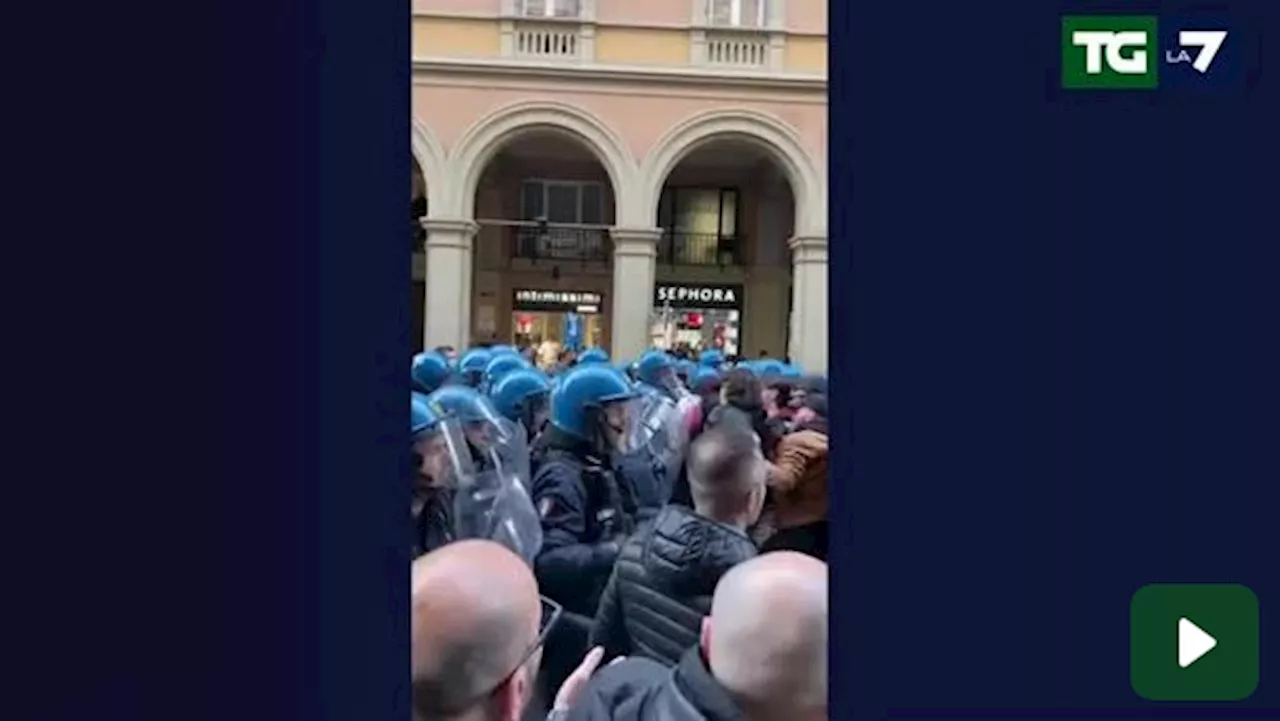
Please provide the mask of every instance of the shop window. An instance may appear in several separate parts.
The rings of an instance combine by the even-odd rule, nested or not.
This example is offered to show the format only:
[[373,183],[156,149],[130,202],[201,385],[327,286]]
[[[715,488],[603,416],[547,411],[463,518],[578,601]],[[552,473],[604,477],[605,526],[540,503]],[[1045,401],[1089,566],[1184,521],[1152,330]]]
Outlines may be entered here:
[[519,5],[520,14],[525,17],[579,18],[581,11],[581,0],[520,0]]
[[767,0],[706,0],[707,4],[706,16],[710,25],[719,27],[742,28],[756,29],[765,27],[767,16]]
[[739,210],[739,190],[732,188],[668,187],[664,188],[660,201],[658,224],[664,231],[663,255],[668,262],[686,265],[726,265],[740,263],[737,225]]

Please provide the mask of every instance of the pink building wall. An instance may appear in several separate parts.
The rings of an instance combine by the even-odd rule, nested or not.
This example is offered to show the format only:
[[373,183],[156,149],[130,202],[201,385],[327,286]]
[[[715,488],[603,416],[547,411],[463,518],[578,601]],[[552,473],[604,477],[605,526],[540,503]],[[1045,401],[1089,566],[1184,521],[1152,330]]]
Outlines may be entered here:
[[826,158],[826,102],[797,103],[794,98],[770,98],[762,93],[753,98],[746,92],[691,92],[677,95],[674,90],[661,94],[625,84],[587,91],[570,83],[543,82],[534,87],[519,87],[513,84],[475,86],[421,84],[414,87],[412,104],[414,116],[429,126],[446,150],[451,149],[471,126],[495,110],[520,101],[553,99],[587,110],[620,135],[627,143],[635,158],[643,158],[666,132],[682,121],[698,113],[716,109],[752,109],[775,116],[794,128],[802,138],[807,152],[816,159]]

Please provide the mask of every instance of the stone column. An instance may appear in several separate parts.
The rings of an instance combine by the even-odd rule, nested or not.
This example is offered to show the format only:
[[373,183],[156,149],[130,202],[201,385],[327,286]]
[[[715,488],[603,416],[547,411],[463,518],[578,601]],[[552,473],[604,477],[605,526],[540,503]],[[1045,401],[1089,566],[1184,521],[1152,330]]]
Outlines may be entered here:
[[424,325],[424,348],[429,349],[442,345],[450,345],[462,352],[470,343],[471,268],[472,242],[478,227],[473,221],[452,219],[425,218],[422,223],[427,232],[425,252],[426,259]]
[[799,236],[789,240],[793,266],[792,289],[793,294],[789,356],[807,372],[825,373],[828,366],[828,313],[827,238],[823,236]]
[[661,230],[654,228],[614,228],[610,231],[613,244],[613,273],[611,333],[612,346],[610,356],[617,359],[634,358],[648,348],[649,321],[654,291],[657,242],[661,236]]

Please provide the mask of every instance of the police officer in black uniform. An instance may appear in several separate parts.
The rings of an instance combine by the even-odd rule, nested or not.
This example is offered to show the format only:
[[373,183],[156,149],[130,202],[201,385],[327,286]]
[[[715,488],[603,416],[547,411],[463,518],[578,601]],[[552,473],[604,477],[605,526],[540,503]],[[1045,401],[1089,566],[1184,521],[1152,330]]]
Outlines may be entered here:
[[629,445],[637,442],[634,414],[642,408],[637,390],[621,372],[603,363],[575,367],[559,378],[550,396],[550,418],[533,451],[532,499],[542,521],[543,545],[534,565],[541,592],[565,608],[557,637],[548,639],[544,661],[544,688],[553,691],[581,659],[599,600],[625,537],[633,530],[635,503],[613,471],[614,458],[631,450]]

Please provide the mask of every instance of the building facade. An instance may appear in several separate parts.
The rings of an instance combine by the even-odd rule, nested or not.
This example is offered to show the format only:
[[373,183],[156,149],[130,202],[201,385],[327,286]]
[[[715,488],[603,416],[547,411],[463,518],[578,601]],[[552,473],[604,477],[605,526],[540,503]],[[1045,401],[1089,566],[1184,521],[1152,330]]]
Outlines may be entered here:
[[421,322],[423,345],[463,347],[477,342],[528,343],[543,339],[608,348],[615,357],[632,357],[650,346],[715,345],[742,356],[788,356],[814,372],[827,366],[826,0],[413,0],[413,187],[415,322]]

